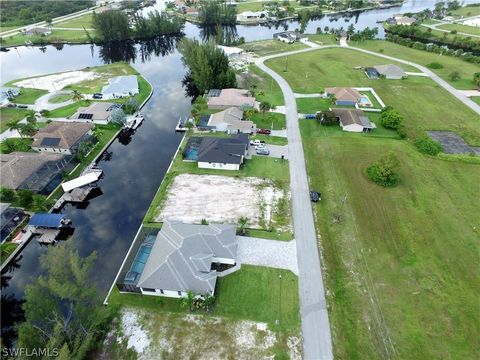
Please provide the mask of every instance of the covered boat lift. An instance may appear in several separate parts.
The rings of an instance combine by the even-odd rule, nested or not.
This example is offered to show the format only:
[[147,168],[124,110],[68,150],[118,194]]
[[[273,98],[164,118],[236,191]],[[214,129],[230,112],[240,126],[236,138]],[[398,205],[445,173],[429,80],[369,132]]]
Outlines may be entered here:
[[61,185],[65,193],[72,190],[92,183],[97,181],[101,177],[102,173],[101,171],[93,171],[69,181],[65,182]]

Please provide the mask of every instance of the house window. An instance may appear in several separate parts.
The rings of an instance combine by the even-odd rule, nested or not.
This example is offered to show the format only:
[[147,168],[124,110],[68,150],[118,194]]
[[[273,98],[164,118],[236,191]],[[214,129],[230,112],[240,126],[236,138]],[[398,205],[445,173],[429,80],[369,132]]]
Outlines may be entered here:
[[155,289],[149,288],[142,288],[143,291],[148,292],[156,292]]
[[182,296],[182,292],[181,291],[177,291],[178,295],[181,296]]
[[164,294],[164,290],[162,289],[160,289],[160,293],[163,294]]

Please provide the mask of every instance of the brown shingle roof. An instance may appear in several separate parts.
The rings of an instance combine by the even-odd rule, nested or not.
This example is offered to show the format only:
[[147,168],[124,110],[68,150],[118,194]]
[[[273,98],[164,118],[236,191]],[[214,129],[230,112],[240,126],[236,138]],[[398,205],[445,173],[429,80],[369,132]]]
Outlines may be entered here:
[[[34,142],[32,143],[32,147],[52,147],[64,149],[69,149],[87,134],[94,126],[93,124],[80,122],[61,122],[57,121],[51,123],[44,128],[39,130],[34,136]],[[58,145],[50,145],[42,144],[45,138],[59,139]]]
[[332,110],[337,118],[338,117],[340,122],[342,126],[352,125],[353,124],[357,124],[365,127],[366,128],[373,128],[372,124],[369,122],[368,118],[364,115],[362,111],[358,109],[338,109],[336,108]]
[[227,107],[234,106],[242,106],[247,105],[253,107],[255,106],[255,98],[249,95],[248,90],[240,89],[231,88],[227,89],[221,89],[219,96],[212,97],[208,97],[207,102],[209,107],[214,106],[214,107],[219,106]]
[[65,157],[60,154],[29,152],[13,152],[9,154],[0,154],[0,177],[2,186],[12,189],[16,189],[27,179],[45,164],[50,161],[58,161]]
[[357,102],[361,99],[361,94],[356,90],[352,88],[334,87],[332,88],[326,88],[325,91],[329,94],[335,95],[335,98],[339,101],[353,101]]

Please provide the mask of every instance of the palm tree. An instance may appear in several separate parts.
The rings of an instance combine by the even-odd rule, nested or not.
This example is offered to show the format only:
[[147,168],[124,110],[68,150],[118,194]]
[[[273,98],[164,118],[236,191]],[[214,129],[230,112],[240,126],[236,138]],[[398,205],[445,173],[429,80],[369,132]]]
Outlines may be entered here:
[[207,292],[204,296],[204,304],[207,312],[209,312],[213,306],[215,302],[216,298],[208,293]]
[[191,290],[189,290],[186,297],[182,298],[181,302],[181,306],[184,307],[188,307],[189,311],[192,311],[195,295]]
[[82,100],[84,97],[83,93],[82,95],[78,90],[73,90],[72,95],[72,100],[76,102]]
[[241,235],[244,235],[245,233],[245,228],[248,222],[248,218],[244,216],[241,216],[238,222],[239,229],[238,230]]
[[260,110],[264,115],[265,113],[265,112],[270,110],[271,108],[272,110],[272,105],[268,102],[266,101],[262,101],[259,106]]

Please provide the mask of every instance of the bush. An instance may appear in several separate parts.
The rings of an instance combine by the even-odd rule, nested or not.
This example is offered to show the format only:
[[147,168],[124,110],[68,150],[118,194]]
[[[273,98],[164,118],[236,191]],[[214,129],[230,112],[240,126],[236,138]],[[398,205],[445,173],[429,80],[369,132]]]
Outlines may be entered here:
[[432,63],[427,64],[427,67],[431,69],[442,69],[444,66],[440,63],[436,62],[432,62]]
[[415,140],[414,144],[420,152],[430,155],[436,155],[442,151],[443,149],[440,143],[430,138],[430,137],[426,135],[422,137]]
[[397,157],[394,152],[389,152],[374,163],[366,169],[366,174],[369,179],[379,185],[385,187],[391,187],[396,186],[399,182],[399,176],[398,172],[400,163]]
[[337,124],[338,120],[337,120],[336,116],[333,111],[324,111],[316,113],[316,117],[317,121],[322,125],[327,125],[325,126]]
[[15,194],[13,190],[6,188],[2,187],[1,189],[0,187],[0,201],[3,202],[8,202],[8,203],[12,202],[15,198]]
[[403,123],[403,118],[397,111],[390,107],[385,107],[382,111],[381,113],[380,120],[382,124],[385,128],[393,129],[396,130],[402,127]]
[[456,81],[460,79],[461,77],[459,72],[458,71],[454,71],[449,74],[449,77],[451,81]]

